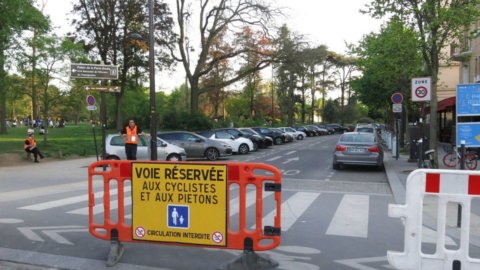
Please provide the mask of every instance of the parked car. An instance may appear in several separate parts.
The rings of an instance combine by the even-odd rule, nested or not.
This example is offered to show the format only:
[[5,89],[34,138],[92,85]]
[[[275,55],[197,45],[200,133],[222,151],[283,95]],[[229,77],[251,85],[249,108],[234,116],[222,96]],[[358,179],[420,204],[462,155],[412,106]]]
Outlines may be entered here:
[[263,127],[254,127],[250,128],[252,129],[263,135],[270,137],[273,139],[273,143],[277,145],[279,145],[285,142],[286,140],[286,136],[282,133],[278,131],[275,131],[269,128]]
[[250,139],[242,137],[237,137],[225,131],[213,130],[198,132],[198,134],[210,139],[223,142],[229,144],[232,148],[233,153],[243,154],[247,154],[248,152],[258,150],[254,146],[253,142]]
[[327,134],[330,135],[335,133],[335,129],[333,127],[325,125],[326,124],[318,124],[315,126],[319,126],[317,127],[325,129],[327,130]]
[[309,137],[316,136],[316,132],[311,129],[304,126],[294,126],[293,128],[298,131],[304,132],[308,138]]
[[358,165],[364,165],[375,166],[381,170],[383,167],[383,159],[384,153],[378,137],[375,133],[352,132],[348,132],[341,135],[335,147],[335,150],[333,154],[333,169],[339,170],[343,164]]
[[269,128],[273,131],[279,132],[283,134],[285,138],[285,141],[283,142],[291,142],[296,138],[291,134],[290,134],[278,128]]
[[185,131],[170,131],[168,132],[158,132],[157,136],[171,143],[184,148],[189,158],[206,158],[211,161],[216,160],[223,156],[227,156],[232,154],[232,147],[225,143],[212,140],[191,132]]
[[357,124],[354,131],[356,132],[360,132],[375,133],[376,131],[376,129],[374,125],[370,124]]
[[[157,138],[157,156],[158,160],[180,161],[184,161],[187,159],[187,155],[185,149],[167,142],[161,139],[162,138]],[[126,159],[125,148],[125,138],[118,134],[111,134],[106,137],[106,159],[124,160]],[[137,159],[142,160],[149,160],[151,156],[150,153],[150,138],[144,135],[140,135],[137,146]]]
[[266,144],[266,147],[274,145],[273,144],[273,138],[270,137],[265,135],[261,134],[258,132],[250,128],[239,128],[239,130],[243,132],[248,134],[261,136],[264,140]]
[[307,125],[308,128],[310,128],[316,132],[317,136],[321,136],[326,135],[328,134],[328,130],[323,128],[321,128],[316,125]]
[[333,123],[331,124],[326,124],[327,127],[330,127],[334,129],[335,131],[335,133],[341,133],[348,132],[348,128],[342,127],[342,126],[338,124]]
[[214,129],[216,130],[225,131],[235,136],[236,137],[242,137],[250,139],[254,145],[255,150],[256,149],[261,148],[266,148],[268,143],[267,144],[267,139],[258,134],[253,134],[242,131],[236,128],[222,128],[220,129]]
[[306,133],[302,131],[300,131],[290,127],[280,127],[277,129],[279,129],[287,133],[287,134],[291,134],[292,136],[298,140],[302,140],[306,137]]

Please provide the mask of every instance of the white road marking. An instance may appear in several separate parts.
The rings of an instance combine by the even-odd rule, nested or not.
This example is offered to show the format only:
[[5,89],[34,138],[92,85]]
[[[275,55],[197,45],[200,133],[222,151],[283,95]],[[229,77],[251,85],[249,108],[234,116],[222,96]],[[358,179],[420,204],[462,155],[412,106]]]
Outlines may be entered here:
[[368,225],[369,203],[369,195],[358,195],[346,194],[343,198],[332,220],[331,221],[326,233],[328,235],[334,235],[366,238],[368,235]]
[[[282,203],[281,208],[282,213],[281,218],[281,225],[282,231],[288,231],[297,220],[315,200],[320,194],[320,193],[301,192],[297,192],[287,200]],[[276,210],[272,210],[267,216],[264,216],[262,224],[264,224],[269,221],[273,220],[276,214]],[[253,228],[256,226],[254,224]]]

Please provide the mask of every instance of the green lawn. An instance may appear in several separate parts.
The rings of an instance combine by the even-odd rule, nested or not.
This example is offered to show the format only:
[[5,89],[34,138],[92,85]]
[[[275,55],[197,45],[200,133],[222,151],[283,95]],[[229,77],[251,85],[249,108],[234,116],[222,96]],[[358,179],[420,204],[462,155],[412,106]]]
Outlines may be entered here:
[[[92,126],[87,124],[82,124],[80,125],[68,125],[63,128],[54,128],[48,129],[48,141],[44,143],[44,135],[40,135],[37,128],[35,130],[35,137],[39,148],[47,157],[56,158],[60,158],[80,156],[94,156],[96,153]],[[24,141],[27,136],[27,127],[19,127],[17,128],[10,128],[7,130],[7,134],[0,134],[0,154],[7,153],[18,153],[20,154],[24,152],[23,147]],[[101,155],[101,128],[96,126],[95,130],[99,155]],[[106,134],[115,133],[115,130],[107,130]]]

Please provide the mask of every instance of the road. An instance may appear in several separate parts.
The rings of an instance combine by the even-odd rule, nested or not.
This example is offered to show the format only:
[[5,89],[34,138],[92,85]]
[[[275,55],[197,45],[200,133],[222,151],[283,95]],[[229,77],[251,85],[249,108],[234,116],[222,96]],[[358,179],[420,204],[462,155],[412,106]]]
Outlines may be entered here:
[[[281,265],[276,269],[295,269],[304,270],[327,269],[389,269],[386,254],[387,250],[403,250],[403,226],[400,220],[388,218],[388,203],[394,203],[385,173],[370,168],[352,167],[339,171],[333,171],[331,153],[338,136],[325,136],[306,139],[244,155],[235,155],[224,160],[269,163],[282,171],[282,243],[280,247],[260,254],[269,256]],[[42,163],[35,165],[0,168],[0,206],[0,260],[14,261],[64,269],[103,269],[111,243],[93,237],[88,233],[87,190],[87,167],[95,159],[82,159],[57,162]],[[184,270],[215,269],[231,261],[240,255],[241,251],[154,244],[125,243],[126,250],[120,262],[115,269],[180,269]],[[103,190],[100,185],[95,191]],[[265,201],[274,200],[267,196]]]

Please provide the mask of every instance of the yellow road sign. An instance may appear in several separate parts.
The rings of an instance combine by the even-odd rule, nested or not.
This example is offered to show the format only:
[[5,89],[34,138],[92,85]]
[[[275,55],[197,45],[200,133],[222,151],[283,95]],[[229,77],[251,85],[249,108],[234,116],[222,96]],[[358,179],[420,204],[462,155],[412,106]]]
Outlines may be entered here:
[[227,224],[227,164],[156,163],[136,162],[132,164],[132,221],[133,239],[138,240],[166,242],[216,246],[226,246]]

